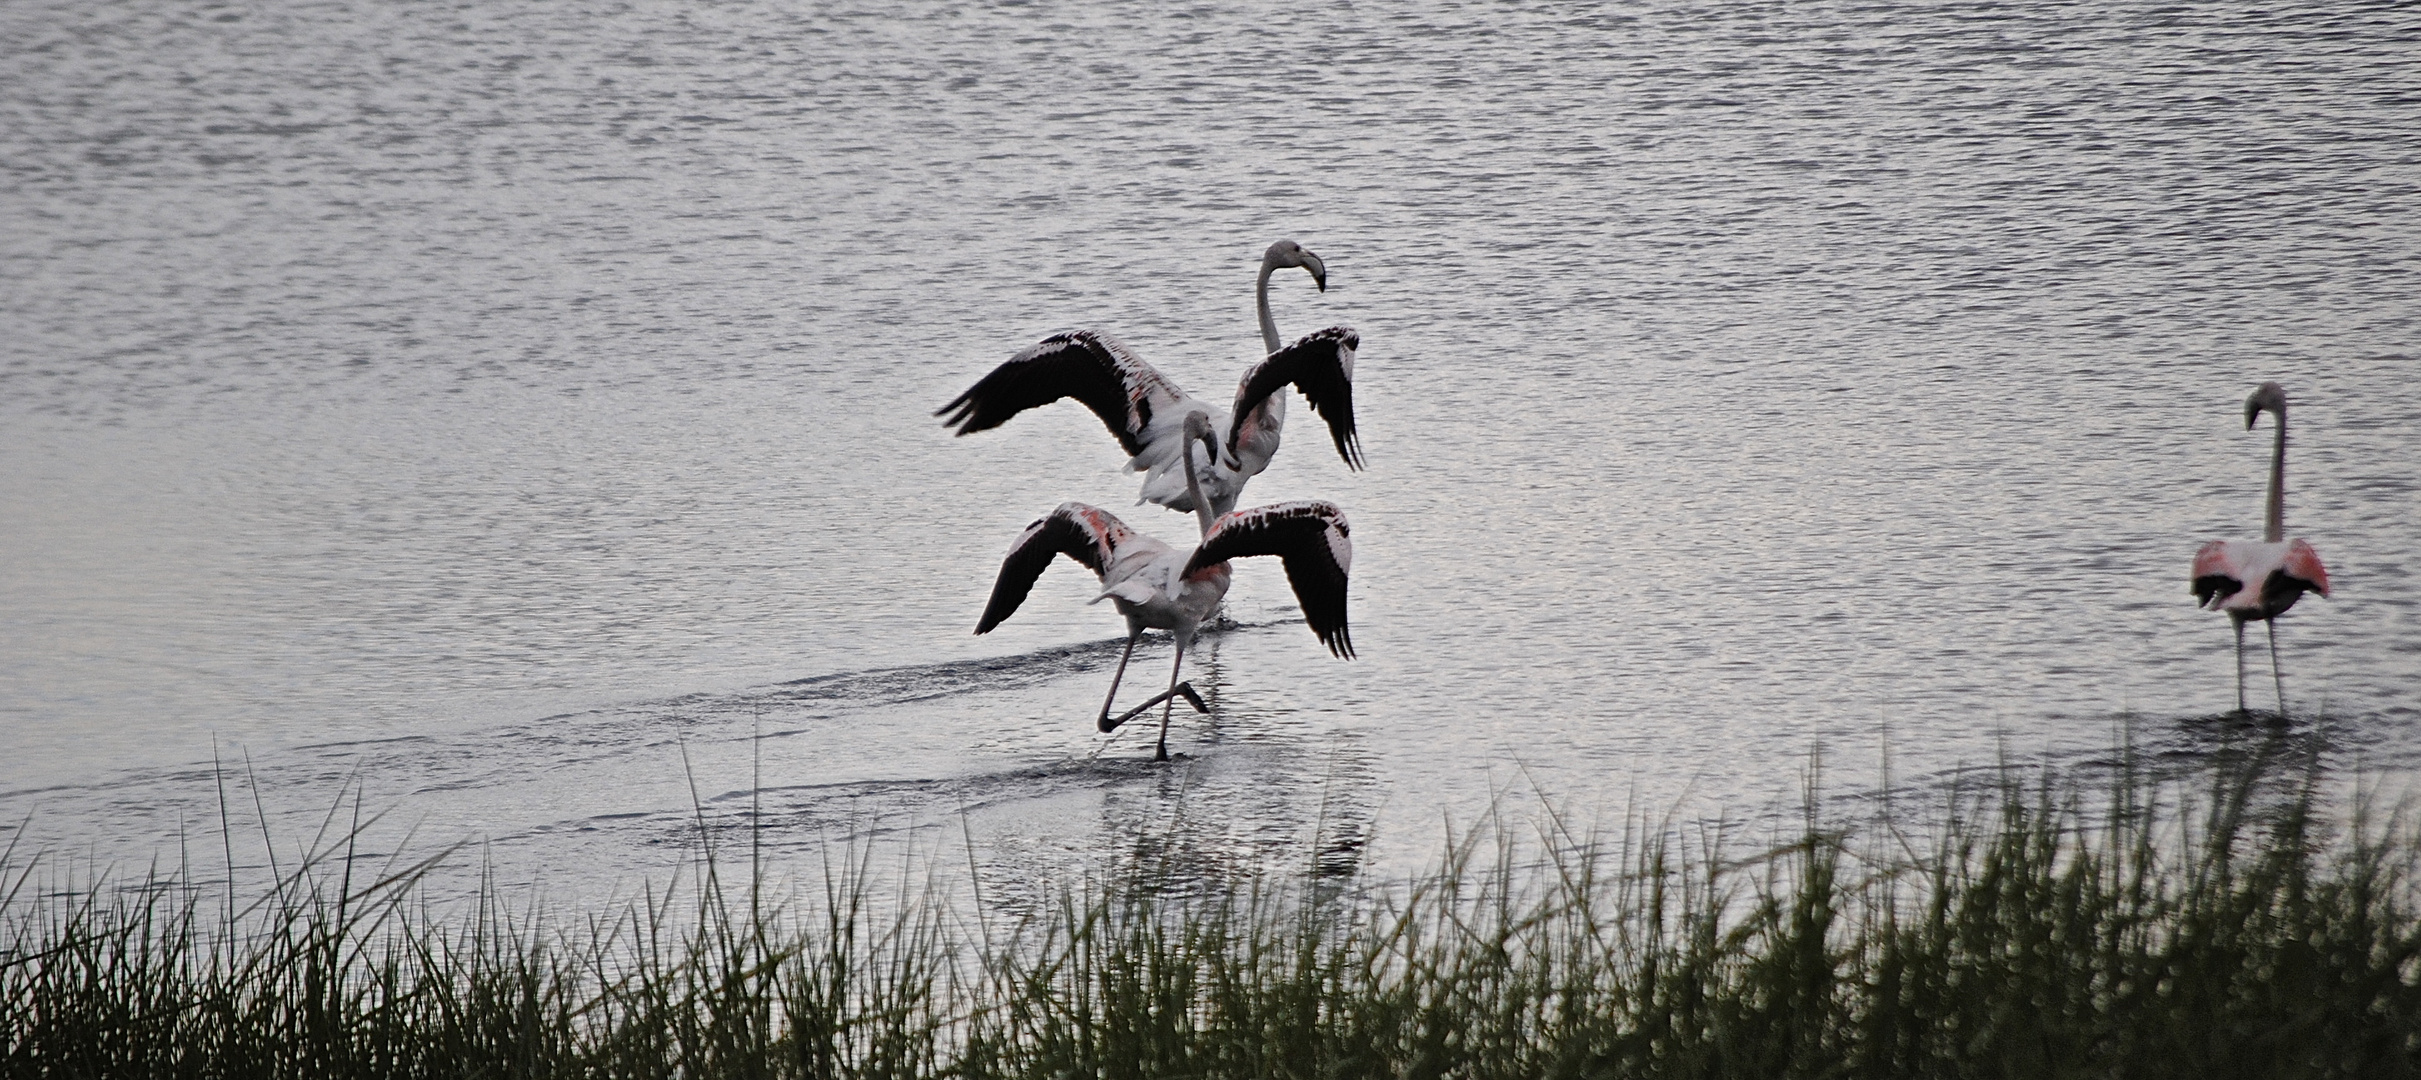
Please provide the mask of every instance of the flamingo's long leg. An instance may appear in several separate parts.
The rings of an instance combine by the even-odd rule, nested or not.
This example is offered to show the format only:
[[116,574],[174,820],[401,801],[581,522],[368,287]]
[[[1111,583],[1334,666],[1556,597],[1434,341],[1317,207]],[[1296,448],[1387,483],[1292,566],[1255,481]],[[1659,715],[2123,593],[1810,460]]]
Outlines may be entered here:
[[1125,721],[1125,716],[1116,721],[1109,720],[1109,711],[1129,660],[1142,631],[1137,627],[1131,631],[1119,665],[1097,721],[1098,730],[1104,733],[1113,731],[1117,726]]
[[2283,680],[2280,672],[2275,633],[2276,618],[2266,620],[2273,671],[2274,685],[2277,694],[2279,716],[2281,721],[2285,720],[2287,712],[2283,694]]
[[1173,700],[1168,700],[1175,695],[1188,635],[1180,635],[1177,641],[1176,656],[1170,679],[1171,685],[1169,691],[1163,694],[1163,717],[1154,761],[1167,761],[1166,736],[1173,710]]
[[1206,714],[1211,710],[1187,680],[1135,706],[1108,722],[1109,727],[1114,728],[1123,724],[1151,708],[1175,697],[1184,699],[1198,712]]
[[2240,617],[2231,617],[2235,635],[2235,651],[2238,699],[2237,714],[2242,715],[2247,713],[2244,694],[2244,664],[2242,654],[2242,641],[2244,620]]

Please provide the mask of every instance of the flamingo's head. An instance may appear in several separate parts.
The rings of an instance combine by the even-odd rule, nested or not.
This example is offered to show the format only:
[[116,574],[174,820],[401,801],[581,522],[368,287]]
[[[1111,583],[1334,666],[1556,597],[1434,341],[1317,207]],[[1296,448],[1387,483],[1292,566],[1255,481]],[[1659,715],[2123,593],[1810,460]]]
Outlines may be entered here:
[[1220,446],[1215,428],[1207,413],[1201,410],[1195,410],[1186,414],[1183,431],[1183,441],[1187,446],[1186,453],[1190,461],[1190,444],[1198,439],[1205,446],[1209,463],[1214,466],[1221,462]]
[[1325,291],[1325,266],[1320,257],[1290,240],[1280,240],[1270,246],[1264,256],[1264,273],[1283,267],[1298,267],[1306,269],[1313,277],[1316,285],[1321,292]]
[[2274,414],[2282,425],[2286,414],[2286,395],[2282,386],[2275,382],[2264,382],[2245,401],[2244,411],[2246,427],[2249,431],[2254,425],[2259,414],[2265,410]]

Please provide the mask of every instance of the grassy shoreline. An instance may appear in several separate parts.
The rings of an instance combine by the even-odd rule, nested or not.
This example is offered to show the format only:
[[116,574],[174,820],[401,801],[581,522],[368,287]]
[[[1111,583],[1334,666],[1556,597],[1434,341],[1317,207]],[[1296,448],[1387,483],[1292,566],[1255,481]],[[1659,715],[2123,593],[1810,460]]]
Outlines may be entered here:
[[361,881],[341,844],[248,899],[173,880],[44,888],[37,860],[0,859],[0,1059],[10,1076],[931,1076],[2384,1077],[2421,1075],[2421,838],[2400,818],[2375,819],[2360,805],[2329,821],[2308,782],[2280,792],[2260,766],[2239,764],[2159,783],[2130,768],[2093,786],[2016,779],[1956,794],[1928,820],[1835,824],[1811,806],[1799,831],[1743,857],[1637,825],[1610,839],[1571,835],[1553,823],[1535,843],[1497,832],[1461,838],[1433,874],[1356,893],[1277,873],[1207,890],[1144,864],[1071,888],[1019,918],[987,920],[925,892],[874,898],[861,865],[840,867],[820,895],[774,903],[707,867],[685,895],[653,892],[614,914],[562,924],[489,888],[475,905],[436,913],[417,897],[417,866]]

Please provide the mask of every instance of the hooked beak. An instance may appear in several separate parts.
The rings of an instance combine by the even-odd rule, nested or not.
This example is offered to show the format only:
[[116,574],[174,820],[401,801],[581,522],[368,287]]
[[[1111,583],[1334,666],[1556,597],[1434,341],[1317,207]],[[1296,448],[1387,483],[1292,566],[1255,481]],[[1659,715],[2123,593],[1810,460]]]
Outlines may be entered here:
[[1307,251],[1303,253],[1305,268],[1312,274],[1319,292],[1325,293],[1326,274],[1323,261],[1316,255]]
[[2245,416],[2247,429],[2254,427],[2256,419],[2262,411],[2271,411],[2280,418],[2279,422],[2283,428],[2286,411],[2286,398],[2284,388],[2274,382],[2264,382],[2245,402]]
[[1223,463],[1218,433],[1211,423],[1207,414],[1198,410],[1187,416],[1184,434],[1188,444],[1185,449],[1188,467],[1192,467],[1191,460],[1190,443],[1196,439],[1203,443],[1208,456],[1208,462],[1213,468]]

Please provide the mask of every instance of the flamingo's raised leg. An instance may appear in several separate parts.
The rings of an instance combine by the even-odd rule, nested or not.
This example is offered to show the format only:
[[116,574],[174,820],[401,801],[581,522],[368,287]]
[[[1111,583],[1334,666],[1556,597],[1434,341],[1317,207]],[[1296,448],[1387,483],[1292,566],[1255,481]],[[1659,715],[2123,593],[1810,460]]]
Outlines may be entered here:
[[1132,652],[1141,635],[1141,626],[1132,627],[1119,665],[1097,721],[1097,727],[1100,732],[1107,733],[1112,731],[1127,719],[1125,715],[1114,721],[1110,719],[1109,712]]
[[1191,685],[1190,680],[1178,684],[1169,690],[1157,695],[1134,707],[1114,719],[1107,720],[1104,730],[1113,730],[1151,708],[1175,697],[1184,699],[1197,711],[1206,714],[1210,711],[1204,701]]

